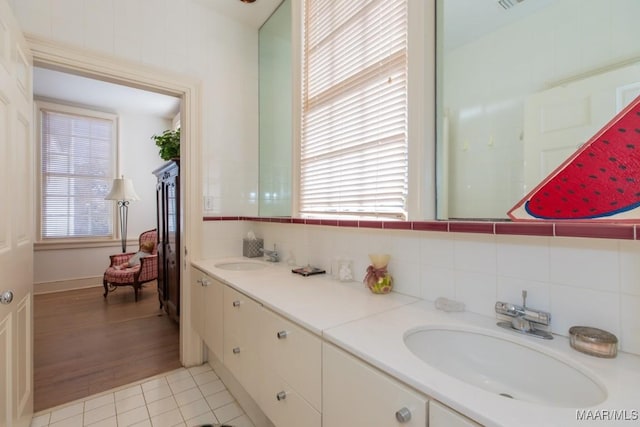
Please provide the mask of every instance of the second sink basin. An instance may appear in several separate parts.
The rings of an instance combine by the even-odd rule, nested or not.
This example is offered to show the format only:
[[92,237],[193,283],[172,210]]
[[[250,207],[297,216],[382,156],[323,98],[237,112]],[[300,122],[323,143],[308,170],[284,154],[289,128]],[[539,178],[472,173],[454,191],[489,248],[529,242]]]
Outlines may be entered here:
[[430,328],[409,330],[404,337],[405,344],[410,351],[424,362],[446,374],[490,392],[509,398],[550,406],[570,408],[583,408],[598,404],[606,399],[606,390],[587,374],[572,366],[567,362],[529,346],[500,337],[462,329]]
[[231,261],[229,262],[222,262],[214,265],[215,267],[225,270],[244,271],[264,269],[267,266],[264,263],[255,261]]

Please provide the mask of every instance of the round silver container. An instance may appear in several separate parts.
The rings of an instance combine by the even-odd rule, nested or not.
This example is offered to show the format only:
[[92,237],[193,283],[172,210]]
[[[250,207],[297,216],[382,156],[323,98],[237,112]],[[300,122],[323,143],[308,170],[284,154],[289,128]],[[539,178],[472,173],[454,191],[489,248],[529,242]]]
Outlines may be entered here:
[[612,358],[616,357],[618,340],[616,336],[606,331],[594,327],[574,326],[569,329],[571,347],[586,354],[598,357],[607,358]]

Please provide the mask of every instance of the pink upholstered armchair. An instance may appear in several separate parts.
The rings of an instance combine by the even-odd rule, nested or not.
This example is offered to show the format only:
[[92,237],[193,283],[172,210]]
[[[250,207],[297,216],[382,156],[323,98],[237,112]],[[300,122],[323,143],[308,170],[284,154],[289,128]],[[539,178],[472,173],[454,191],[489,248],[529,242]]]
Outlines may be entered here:
[[140,259],[140,263],[132,267],[116,268],[127,262],[136,253],[124,253],[110,256],[110,265],[105,272],[103,277],[104,295],[105,299],[109,292],[114,290],[120,286],[132,286],[134,290],[134,297],[136,302],[138,299],[138,292],[144,283],[157,279],[158,273],[157,244],[157,230],[153,229],[142,233],[139,237],[139,246],[146,242],[153,242],[153,250],[151,254]]

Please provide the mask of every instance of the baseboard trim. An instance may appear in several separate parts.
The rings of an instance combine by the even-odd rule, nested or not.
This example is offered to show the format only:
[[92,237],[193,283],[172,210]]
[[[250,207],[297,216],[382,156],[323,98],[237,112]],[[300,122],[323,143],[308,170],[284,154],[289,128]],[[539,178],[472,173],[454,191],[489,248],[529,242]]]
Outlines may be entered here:
[[80,289],[95,287],[102,287],[102,276],[94,276],[96,277],[91,277],[72,279],[68,279],[59,281],[43,282],[34,284],[34,295],[45,294]]

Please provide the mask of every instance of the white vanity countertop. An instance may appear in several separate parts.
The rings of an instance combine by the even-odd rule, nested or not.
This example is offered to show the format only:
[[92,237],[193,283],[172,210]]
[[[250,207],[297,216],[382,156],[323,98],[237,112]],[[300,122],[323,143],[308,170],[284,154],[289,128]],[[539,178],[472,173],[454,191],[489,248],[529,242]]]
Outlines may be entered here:
[[[329,274],[305,277],[291,273],[291,268],[283,263],[269,264],[263,269],[246,271],[223,270],[214,266],[222,262],[253,261],[247,258],[237,257],[191,262],[194,266],[261,303],[265,306],[368,362],[414,388],[487,426],[534,426],[639,425],[640,420],[614,421],[577,421],[576,409],[545,406],[518,400],[513,400],[488,392],[447,375],[423,362],[409,351],[403,340],[404,334],[413,328],[441,326],[483,331],[517,340],[563,360],[596,378],[607,390],[607,398],[602,404],[589,408],[596,415],[603,415],[605,411],[626,411],[627,416],[632,417],[640,411],[640,357],[620,352],[616,359],[602,359],[582,354],[570,348],[568,339],[554,334],[554,339],[549,341],[520,335],[497,327],[496,319],[471,313],[446,313],[435,309],[432,302],[398,294],[374,295],[360,282],[342,283],[331,279]],[[536,366],[521,366],[536,376]]]
[[305,277],[291,272],[291,267],[283,263],[268,264],[263,269],[243,271],[225,270],[214,266],[224,262],[250,261],[254,259],[242,258],[227,258],[191,262],[194,266],[217,278],[233,288],[247,295],[272,310],[295,322],[320,336],[323,330],[358,319],[390,310],[419,300],[415,298],[395,293],[384,295],[374,295],[360,282],[340,282],[331,279],[329,274],[316,275]]
[[[496,325],[496,319],[467,312],[461,313],[448,313],[434,309],[434,302],[423,300],[414,304],[326,330],[323,335],[326,340],[332,342],[402,381],[477,421],[487,426],[532,426],[639,425],[640,421],[637,417],[640,411],[640,357],[620,352],[615,359],[605,359],[589,356],[571,349],[568,338],[555,335],[553,340],[543,340],[502,329]],[[589,408],[595,416],[604,415],[604,411],[619,410],[620,415],[636,419],[623,421],[577,421],[576,408],[559,408],[506,398],[483,390],[447,375],[428,365],[408,350],[403,341],[404,334],[409,330],[422,327],[431,328],[439,326],[484,332],[523,343],[562,360],[595,378],[607,389],[607,397],[603,403]],[[532,376],[537,375],[535,366],[524,366],[520,368],[530,371]]]

